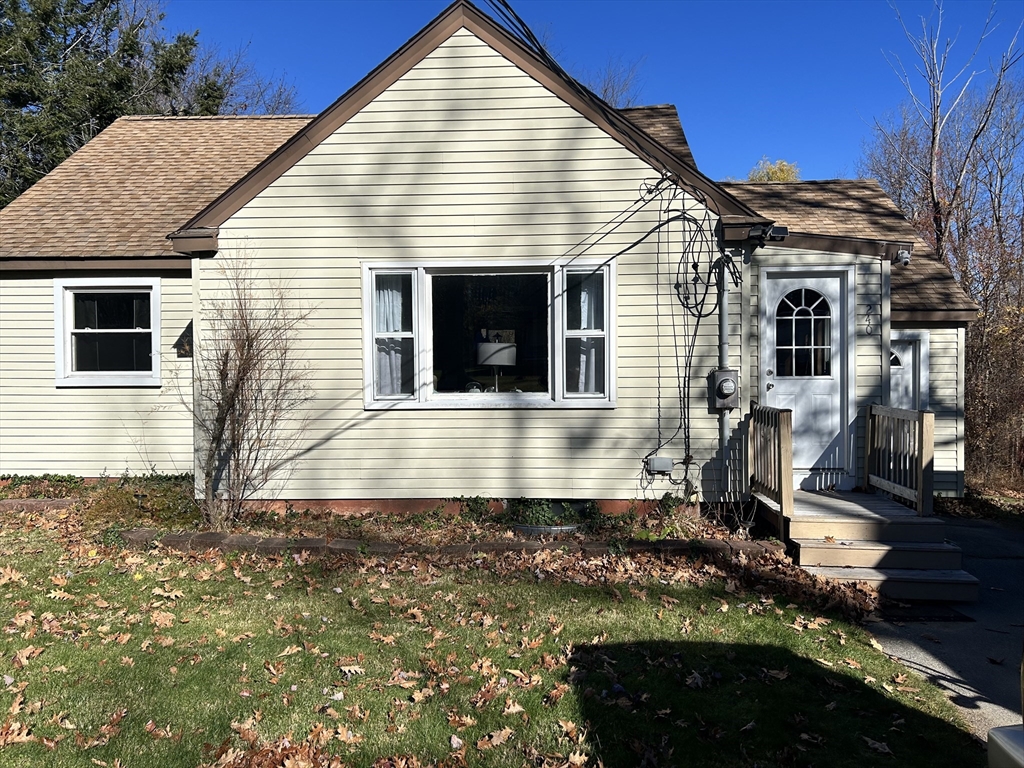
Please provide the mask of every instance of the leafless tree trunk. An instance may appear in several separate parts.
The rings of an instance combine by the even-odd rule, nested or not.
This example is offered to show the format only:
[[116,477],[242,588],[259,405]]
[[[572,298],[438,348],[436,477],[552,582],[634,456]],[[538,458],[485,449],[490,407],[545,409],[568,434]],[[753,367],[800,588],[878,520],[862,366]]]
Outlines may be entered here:
[[202,300],[203,323],[193,357],[193,400],[187,404],[193,416],[197,439],[197,485],[203,490],[202,509],[207,523],[220,528],[237,519],[246,500],[269,483],[294,457],[305,421],[303,408],[313,397],[306,379],[307,370],[298,352],[299,331],[312,311],[293,304],[283,286],[261,278],[247,261],[224,260],[221,285],[213,289],[215,297]]
[[1024,229],[1024,81],[1020,75],[1017,35],[992,69],[987,86],[980,83],[971,67],[994,23],[991,13],[976,47],[953,77],[948,76],[953,41],[941,39],[941,5],[934,26],[923,20],[919,38],[904,29],[915,55],[920,80],[914,81],[897,58],[895,67],[911,99],[886,121],[876,121],[874,138],[865,149],[860,171],[878,179],[980,308],[979,317],[968,329],[966,359],[967,472],[975,482],[1008,486],[1024,480],[1024,262],[1020,251]]
[[[962,116],[973,93],[971,86],[980,72],[970,69],[984,42],[993,29],[994,5],[987,18],[974,50],[952,76],[949,71],[954,39],[942,38],[942,4],[937,2],[935,23],[922,17],[920,37],[912,34],[897,12],[906,37],[915,55],[916,70],[924,82],[924,94],[895,54],[893,67],[908,92],[910,103],[924,129],[923,136],[928,148],[923,157],[902,156],[902,161],[923,179],[929,220],[927,232],[932,236],[932,245],[940,258],[946,259],[946,243],[953,221],[953,211],[961,201],[968,175],[975,161],[979,143],[988,131],[991,120],[1004,96],[1004,90],[1009,73],[1020,58],[1016,34],[992,71],[994,78],[980,109],[973,110],[973,120],[959,125],[970,128],[957,132],[958,153],[948,153],[947,129]],[[897,138],[883,124],[876,122],[875,129],[897,154],[901,154]]]

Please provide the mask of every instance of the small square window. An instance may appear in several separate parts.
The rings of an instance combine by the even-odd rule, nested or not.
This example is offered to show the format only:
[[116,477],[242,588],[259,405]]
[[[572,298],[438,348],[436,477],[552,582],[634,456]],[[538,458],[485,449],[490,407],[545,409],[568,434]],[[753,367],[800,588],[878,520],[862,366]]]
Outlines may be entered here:
[[56,386],[160,386],[159,343],[159,278],[118,279],[84,278],[54,280]]

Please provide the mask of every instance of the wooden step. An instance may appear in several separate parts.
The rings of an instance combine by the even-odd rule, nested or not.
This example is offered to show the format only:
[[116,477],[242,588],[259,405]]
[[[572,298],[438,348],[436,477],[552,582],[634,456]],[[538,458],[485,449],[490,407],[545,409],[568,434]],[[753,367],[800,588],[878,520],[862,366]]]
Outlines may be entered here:
[[959,547],[943,542],[838,540],[828,541],[821,539],[798,539],[793,542],[798,548],[797,563],[807,566],[853,566],[877,568],[959,570],[962,566],[962,553]]
[[979,580],[963,570],[936,570],[819,566],[804,566],[809,573],[844,582],[868,582],[883,594],[895,599],[910,600],[930,600],[948,602],[969,602],[977,600]]
[[863,514],[855,516],[804,514],[798,514],[788,519],[788,539],[824,540],[827,535],[838,540],[900,542],[922,542],[943,543],[945,534],[944,524],[940,519],[910,515],[888,516],[873,514]]

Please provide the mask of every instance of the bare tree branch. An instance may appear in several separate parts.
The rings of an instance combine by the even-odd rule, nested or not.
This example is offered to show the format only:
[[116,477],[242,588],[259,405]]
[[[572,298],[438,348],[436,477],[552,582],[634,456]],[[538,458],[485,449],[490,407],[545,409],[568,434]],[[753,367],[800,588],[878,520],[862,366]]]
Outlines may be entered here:
[[584,72],[579,80],[604,101],[615,108],[624,108],[638,106],[642,87],[640,75],[644,61],[643,57],[628,62],[620,58],[610,58],[602,69],[592,72]]
[[1024,378],[1020,374],[1020,360],[1024,359],[1024,261],[1019,254],[1024,235],[1024,81],[1020,73],[1019,28],[993,65],[986,84],[973,65],[995,26],[991,10],[974,49],[951,78],[955,39],[942,41],[940,4],[937,22],[922,20],[922,34],[916,38],[899,19],[918,61],[919,82],[911,79],[897,56],[894,70],[908,92],[908,100],[896,114],[875,121],[875,137],[865,148],[860,172],[876,177],[955,276],[966,292],[980,307],[978,319],[968,327],[966,358],[967,469],[976,480],[1000,484],[1024,482]]

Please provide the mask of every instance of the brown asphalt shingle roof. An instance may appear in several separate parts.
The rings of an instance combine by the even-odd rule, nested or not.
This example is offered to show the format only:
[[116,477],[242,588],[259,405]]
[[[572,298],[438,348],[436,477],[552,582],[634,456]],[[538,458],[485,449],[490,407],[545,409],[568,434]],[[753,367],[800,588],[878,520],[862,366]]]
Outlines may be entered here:
[[35,257],[66,258],[129,257],[177,257],[166,237],[218,196],[309,122],[310,116],[286,116],[179,118],[135,116],[120,118],[0,212],[0,258]]
[[695,168],[696,164],[686,138],[675,106],[670,104],[657,105],[625,108],[618,110],[636,126],[670,150],[674,155]]
[[[166,234],[175,231],[311,121],[311,116],[176,118],[135,116],[120,118],[34,186],[0,212],[0,258],[31,258],[176,257]],[[874,179],[759,183],[721,183],[722,187],[742,202],[792,232],[914,243],[914,257],[909,267],[892,266],[892,310],[897,311],[971,311],[977,309]],[[674,105],[622,109],[630,120],[687,163],[694,163]]]
[[775,220],[775,224],[788,227],[791,233],[822,235],[914,243],[913,256],[909,267],[894,263],[891,273],[891,310],[896,311],[974,311],[978,308],[966,295],[947,268],[938,259],[875,179],[747,183],[721,183],[722,187],[762,215]]

